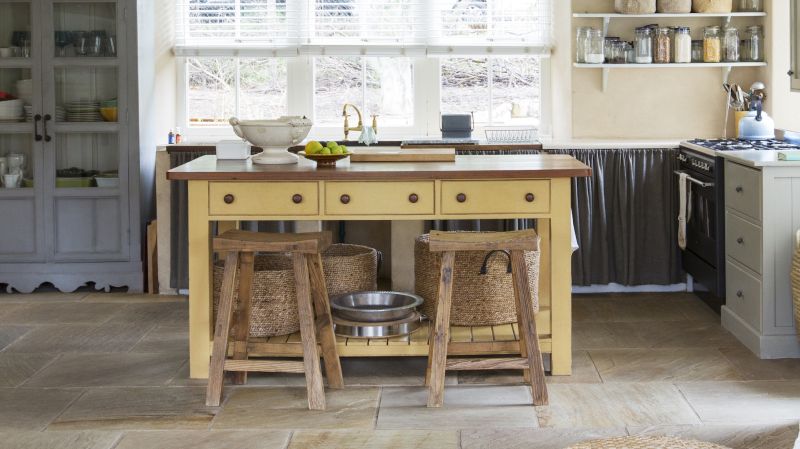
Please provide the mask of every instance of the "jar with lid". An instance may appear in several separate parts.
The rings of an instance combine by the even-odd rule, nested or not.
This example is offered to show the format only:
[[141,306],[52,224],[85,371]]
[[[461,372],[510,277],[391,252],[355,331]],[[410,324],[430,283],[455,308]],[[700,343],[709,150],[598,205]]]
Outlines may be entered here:
[[704,53],[703,61],[707,63],[717,63],[721,61],[721,46],[722,40],[719,26],[709,26],[704,29],[703,51]]
[[606,36],[604,39],[604,50],[605,62],[610,63],[612,62],[612,55],[613,47],[614,43],[620,41],[620,37],[612,36]]
[[696,63],[700,63],[704,62],[704,44],[703,40],[692,40],[691,43],[691,62]]
[[602,30],[596,29],[591,29],[587,31],[584,58],[585,62],[591,64],[600,64],[604,62],[604,41],[602,33]]
[[761,62],[764,60],[763,49],[763,42],[762,27],[757,25],[747,27],[744,36],[744,41],[743,51],[741,55],[742,60],[753,62]]
[[625,63],[632,64],[636,62],[635,57],[634,42],[625,42]]
[[739,36],[738,29],[732,26],[727,26],[724,31],[724,43],[722,49],[722,60],[726,62],[738,62],[740,58],[739,51]]
[[636,28],[635,33],[634,50],[635,58],[635,62],[639,64],[647,64],[652,63],[652,37],[650,28],[644,27]]
[[626,54],[628,43],[620,40],[612,43],[611,50],[610,62],[616,64],[622,64],[626,63]]
[[653,62],[662,64],[671,62],[671,49],[670,28],[666,27],[659,27],[656,33],[655,40],[655,50],[653,56]]
[[674,63],[690,63],[692,60],[692,42],[689,27],[678,27],[676,29],[673,46],[674,46]]
[[590,28],[588,27],[577,27],[576,32],[576,62],[581,63],[585,63],[585,48],[587,32]]
[[739,12],[762,12],[763,8],[762,1],[760,0],[739,0]]

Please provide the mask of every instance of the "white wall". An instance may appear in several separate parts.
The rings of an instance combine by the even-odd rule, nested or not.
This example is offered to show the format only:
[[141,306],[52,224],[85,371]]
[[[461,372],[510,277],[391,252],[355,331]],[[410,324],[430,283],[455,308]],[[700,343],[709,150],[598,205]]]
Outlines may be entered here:
[[791,92],[790,79],[787,73],[791,66],[791,55],[790,2],[795,0],[770,0],[766,5],[768,16],[766,27],[767,47],[766,56],[770,64],[765,76],[768,89],[767,111],[775,118],[777,128],[800,130],[800,92]]

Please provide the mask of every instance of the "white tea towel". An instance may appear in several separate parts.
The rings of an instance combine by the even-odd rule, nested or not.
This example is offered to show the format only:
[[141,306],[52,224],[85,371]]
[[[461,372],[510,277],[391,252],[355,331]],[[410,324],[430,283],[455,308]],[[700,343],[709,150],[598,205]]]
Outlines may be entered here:
[[362,132],[359,137],[358,142],[364,144],[368,146],[372,144],[378,143],[377,134],[375,130],[370,126],[364,126]]
[[686,248],[687,242],[686,230],[687,218],[690,213],[690,206],[691,186],[689,185],[688,176],[686,173],[679,173],[679,204],[678,227],[678,242],[679,246],[682,250]]
[[571,224],[571,248],[573,253],[579,249],[579,245],[577,239],[574,223],[574,219],[572,215],[573,214],[570,214]]

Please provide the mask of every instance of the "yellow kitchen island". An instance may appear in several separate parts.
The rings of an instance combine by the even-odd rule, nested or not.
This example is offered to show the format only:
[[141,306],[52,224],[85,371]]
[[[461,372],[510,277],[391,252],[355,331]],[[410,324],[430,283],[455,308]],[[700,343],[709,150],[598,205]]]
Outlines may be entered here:
[[[234,228],[239,221],[278,220],[442,220],[469,219],[536,219],[541,238],[540,311],[536,318],[543,352],[550,353],[552,375],[571,375],[571,178],[591,176],[590,168],[568,155],[499,155],[495,156],[457,156],[455,162],[348,163],[347,159],[334,168],[317,168],[313,162],[303,159],[296,165],[253,165],[248,161],[218,160],[213,156],[204,156],[169,171],[167,179],[188,181],[189,189],[190,377],[207,379],[213,329],[211,222],[219,222],[220,230]],[[503,354],[518,351],[515,325],[452,329],[449,352],[453,354]],[[428,355],[427,328],[423,328],[409,336],[390,339],[339,339],[340,356],[424,356]],[[302,356],[300,341],[297,334],[250,341],[251,355]]]

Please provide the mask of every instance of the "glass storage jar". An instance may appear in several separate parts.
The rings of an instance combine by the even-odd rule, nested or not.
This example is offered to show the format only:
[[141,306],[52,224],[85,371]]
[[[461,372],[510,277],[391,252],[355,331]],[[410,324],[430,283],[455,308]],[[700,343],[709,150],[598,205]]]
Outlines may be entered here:
[[653,55],[653,62],[662,64],[671,62],[671,55],[672,55],[670,34],[671,30],[667,27],[659,27],[656,33],[655,40],[655,49]]
[[763,8],[762,1],[760,0],[739,0],[739,12],[762,12]]
[[700,62],[704,62],[704,57],[703,40],[693,40],[691,43],[691,62],[696,63]]
[[628,45],[628,43],[620,40],[621,41],[614,41],[611,46],[611,51],[610,62],[616,64],[622,64],[626,63],[626,48]]
[[763,40],[762,27],[756,25],[747,27],[743,42],[745,43],[743,51],[741,56],[743,61],[757,62],[761,62],[764,60],[763,49]]
[[634,43],[632,42],[625,42],[625,62],[629,64],[631,64],[635,63],[635,58]]
[[718,63],[721,59],[721,41],[720,26],[709,26],[704,29],[703,51],[704,53],[703,61],[707,63]]
[[725,28],[724,37],[724,44],[722,48],[722,60],[726,62],[738,62],[740,58],[739,51],[739,36],[738,29],[732,26],[730,26]]
[[644,64],[652,63],[652,37],[650,28],[644,27],[635,29],[635,38],[634,45],[635,63]]
[[692,60],[692,42],[689,27],[678,27],[676,29],[673,46],[674,46],[674,63],[690,63]]
[[620,41],[620,37],[612,36],[606,36],[604,39],[604,54],[606,63],[612,63],[612,55],[613,47],[615,43]]
[[587,34],[587,30],[591,28],[587,27],[577,27],[576,32],[576,62],[581,63],[585,63],[585,47]]
[[591,64],[600,64],[604,62],[604,41],[601,30],[597,29],[591,29],[587,31],[587,35],[584,58],[585,62]]

